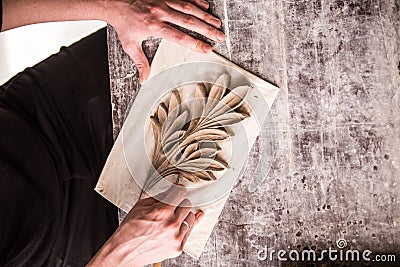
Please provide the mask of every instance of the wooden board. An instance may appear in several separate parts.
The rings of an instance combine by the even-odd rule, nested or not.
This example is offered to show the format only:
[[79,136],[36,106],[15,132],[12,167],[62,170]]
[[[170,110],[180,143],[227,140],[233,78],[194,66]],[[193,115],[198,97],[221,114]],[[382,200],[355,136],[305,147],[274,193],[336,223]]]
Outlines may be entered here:
[[[255,146],[244,176],[234,189],[200,260],[196,262],[186,255],[164,262],[162,266],[280,266],[278,261],[260,261],[256,254],[263,248],[279,250],[293,248],[299,250],[310,248],[320,250],[335,246],[338,239],[345,239],[348,244],[347,248],[368,249],[376,253],[396,254],[400,260],[400,211],[399,207],[400,147],[400,4],[397,0],[335,1],[265,1],[211,1],[211,11],[223,20],[229,37],[227,42],[216,46],[215,50],[242,67],[279,86],[281,90],[272,109],[276,129],[274,143],[276,154],[272,168],[266,180],[256,192],[249,194],[249,185],[254,172],[255,160],[259,151]],[[114,31],[109,27],[109,52],[111,84],[114,108],[115,135],[119,131],[126,110],[138,87],[136,70],[121,48]],[[146,46],[149,56],[153,55],[157,45],[157,39],[151,39]],[[260,144],[271,140],[260,140]]]

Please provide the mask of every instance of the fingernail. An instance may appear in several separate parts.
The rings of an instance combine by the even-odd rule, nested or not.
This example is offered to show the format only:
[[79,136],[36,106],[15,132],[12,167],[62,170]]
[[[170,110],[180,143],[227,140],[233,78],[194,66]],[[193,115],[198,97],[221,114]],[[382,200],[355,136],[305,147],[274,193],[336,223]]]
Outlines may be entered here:
[[220,20],[216,18],[212,18],[211,21],[212,24],[219,28],[221,25],[221,21]]
[[200,212],[197,212],[195,216],[196,216],[197,220],[200,220],[202,217],[203,219],[204,213],[203,211],[198,211]]
[[206,53],[210,53],[212,51],[212,47],[208,44],[204,44],[202,47],[202,50]]
[[202,3],[204,9],[208,9],[209,8],[209,4],[208,1],[203,1],[203,5]]
[[217,36],[218,41],[224,41],[225,39],[225,34],[223,32],[219,32],[218,31]]

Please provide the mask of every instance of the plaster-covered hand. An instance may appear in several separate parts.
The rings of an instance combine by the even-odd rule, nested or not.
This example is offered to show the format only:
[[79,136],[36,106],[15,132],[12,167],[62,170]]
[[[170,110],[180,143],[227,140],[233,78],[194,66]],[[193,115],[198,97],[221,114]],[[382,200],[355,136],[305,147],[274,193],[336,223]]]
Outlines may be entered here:
[[125,50],[134,61],[139,70],[141,81],[147,80],[150,68],[147,60],[142,50],[142,40],[150,36],[161,37],[178,43],[195,51],[206,53],[211,51],[212,47],[208,44],[192,37],[173,27],[171,24],[177,25],[201,34],[215,41],[224,41],[225,35],[218,29],[221,25],[221,21],[204,11],[208,8],[208,2],[201,0],[184,1],[178,0],[166,0],[162,1],[156,0],[141,0],[137,1],[131,1],[125,4],[118,3],[115,7],[116,11],[112,11],[112,14],[117,14],[117,16],[109,18],[109,22],[114,27]]
[[138,68],[142,82],[147,79],[150,68],[141,46],[142,41],[149,36],[155,36],[171,40],[199,52],[211,52],[211,46],[173,27],[175,25],[194,31],[215,41],[223,41],[225,36],[218,28],[222,25],[219,20],[205,11],[208,7],[208,2],[204,0],[68,0],[3,0],[3,31],[21,26],[36,23],[54,21],[77,20],[89,20],[94,19],[106,21],[116,29],[124,49],[134,61]]
[[[185,189],[181,187],[175,187],[167,192],[162,203],[154,198],[146,198],[141,200],[133,207],[112,237],[106,243],[102,248],[90,262],[87,266],[141,266],[152,263],[175,257],[180,255],[187,238],[194,226],[201,218],[202,212],[195,214],[190,211],[191,204],[189,200],[185,199],[186,195]],[[182,222],[185,221],[192,227],[190,229]]]

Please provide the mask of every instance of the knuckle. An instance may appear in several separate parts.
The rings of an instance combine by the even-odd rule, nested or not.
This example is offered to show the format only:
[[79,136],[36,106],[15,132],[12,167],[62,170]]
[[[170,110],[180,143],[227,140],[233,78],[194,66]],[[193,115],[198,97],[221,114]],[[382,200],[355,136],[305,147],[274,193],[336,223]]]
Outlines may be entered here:
[[219,33],[218,29],[214,29],[216,28],[212,29],[213,33],[213,34],[217,39],[217,37]]
[[215,17],[207,13],[206,12],[204,19],[206,21],[212,22],[215,18]]
[[163,29],[163,25],[162,27],[161,23],[155,22],[151,22],[153,23],[149,23],[148,27],[150,31],[155,32],[161,31]]
[[151,14],[160,14],[165,10],[159,5],[152,5],[148,8]]
[[213,34],[212,29],[212,28],[209,24],[208,26],[204,26],[202,29],[203,31],[203,35],[208,36],[206,37],[210,37],[211,34]]
[[169,226],[172,231],[174,231],[179,230],[180,226],[179,222],[175,220],[173,220],[169,222]]
[[187,38],[185,34],[183,33],[179,33],[181,34],[177,34],[175,37],[177,42],[182,43],[186,42]]
[[154,212],[158,213],[159,214],[167,214],[169,212],[168,208],[164,205],[159,205],[159,204],[154,207]]
[[184,22],[189,25],[194,25],[196,23],[196,19],[194,17],[190,16],[185,16],[184,18]]
[[182,10],[185,12],[190,12],[193,8],[192,4],[188,2],[182,2],[181,5]]

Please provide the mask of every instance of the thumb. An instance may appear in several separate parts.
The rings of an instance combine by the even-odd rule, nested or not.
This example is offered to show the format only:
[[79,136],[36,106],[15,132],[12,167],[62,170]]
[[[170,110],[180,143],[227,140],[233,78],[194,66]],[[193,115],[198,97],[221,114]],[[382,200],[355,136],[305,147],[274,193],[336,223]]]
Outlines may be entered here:
[[147,58],[142,49],[141,43],[142,42],[133,44],[126,49],[127,54],[129,55],[134,62],[139,72],[139,79],[141,84],[147,80],[149,75],[150,69],[150,67]]

